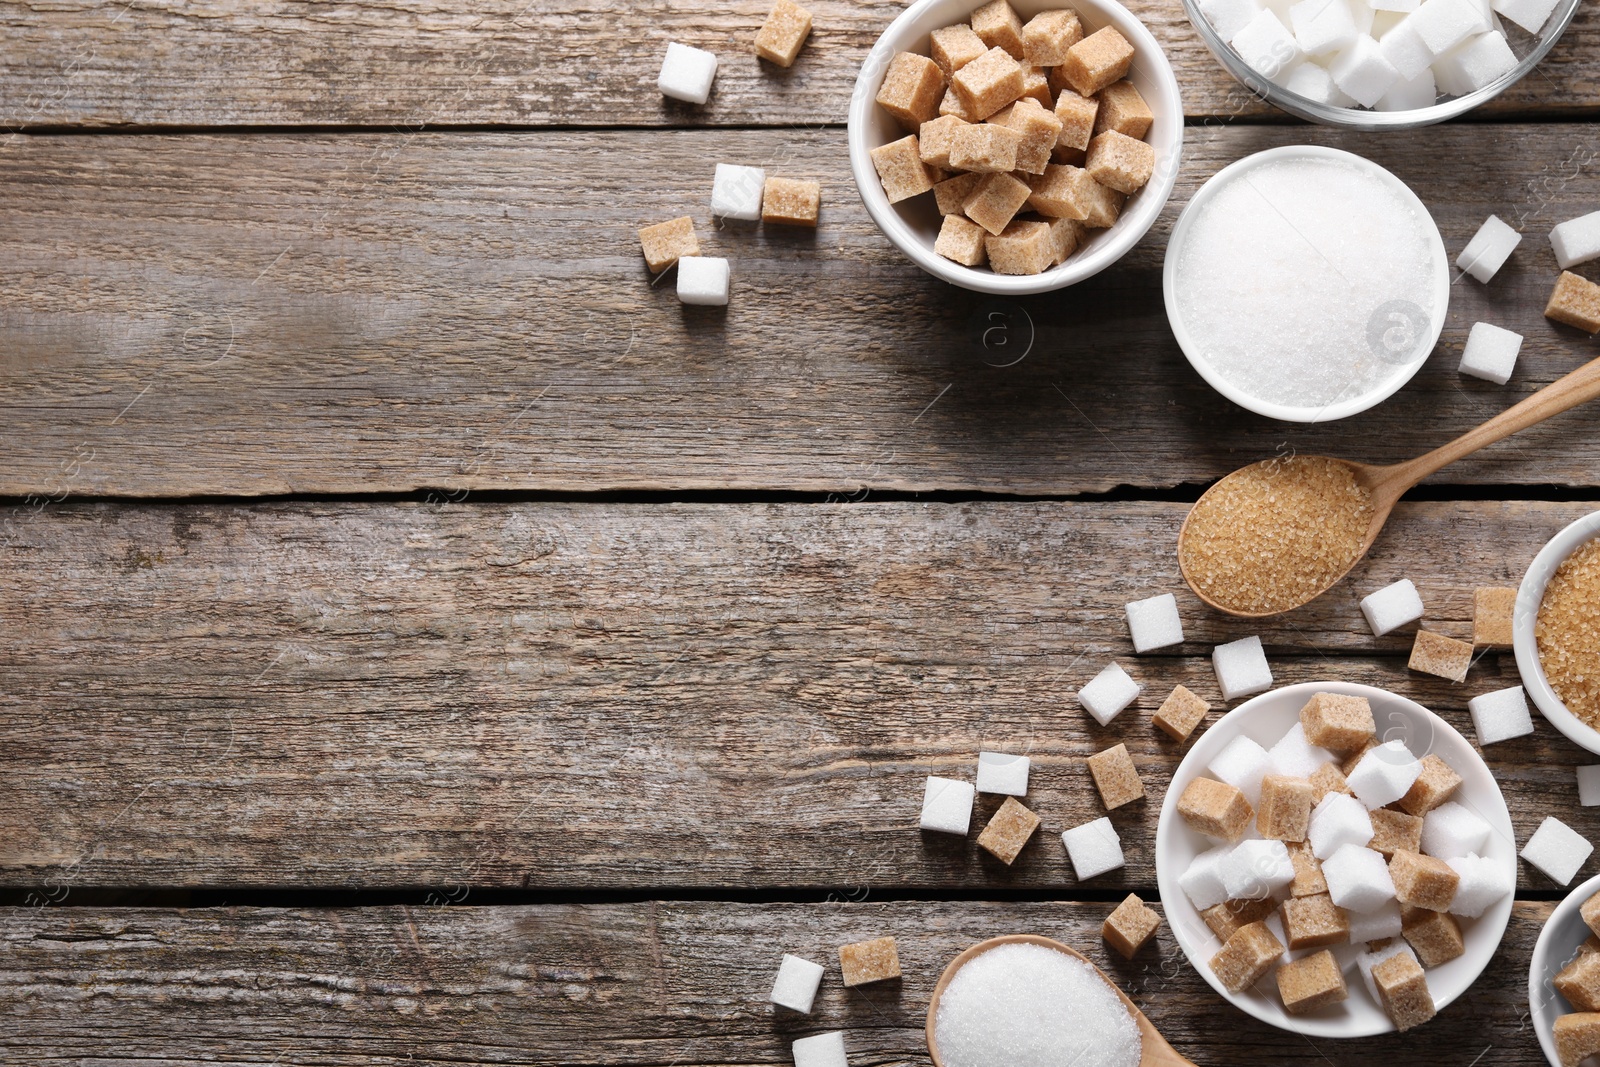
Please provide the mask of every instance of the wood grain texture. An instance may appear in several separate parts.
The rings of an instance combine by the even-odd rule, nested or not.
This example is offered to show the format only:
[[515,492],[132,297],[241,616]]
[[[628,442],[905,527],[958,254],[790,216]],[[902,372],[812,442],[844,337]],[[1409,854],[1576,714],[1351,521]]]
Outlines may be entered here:
[[[1381,462],[1413,457],[1476,424],[1596,354],[1593,339],[1541,317],[1557,269],[1542,232],[1600,201],[1600,161],[1587,125],[1440,126],[1383,140],[1305,129],[1233,125],[1192,130],[1176,194],[1151,235],[1124,262],[1069,291],[1007,303],[952,288],[919,272],[873,228],[851,186],[841,130],[319,136],[27,137],[0,153],[6,257],[0,264],[0,412],[12,447],[0,472],[0,494],[156,496],[483,489],[590,490],[945,490],[1056,494],[1203,481],[1288,447]],[[1529,234],[1492,286],[1458,282],[1439,351],[1410,385],[1371,413],[1317,429],[1245,415],[1206,386],[1177,351],[1163,312],[1159,266],[1173,218],[1202,180],[1242,154],[1298,140],[1354,147],[1392,168],[1420,192],[1454,251],[1495,211]],[[1600,411],[1565,415],[1440,474],[1453,483],[1600,485]],[[707,214],[711,164],[724,158],[824,181],[823,227],[817,232],[713,229]],[[680,307],[670,277],[651,287],[634,228],[686,212],[696,217],[706,252],[733,260],[733,305],[724,311]],[[1502,388],[1457,374],[1460,345],[1480,318],[1527,335],[1513,384]],[[1441,159],[1495,159],[1495,167],[1440,167]]]
[[[662,2],[609,3],[494,0],[465,9],[433,0],[367,3],[213,0],[106,5],[70,0],[45,6],[20,2],[0,3],[0,38],[8,43],[0,64],[0,128],[72,126],[391,125],[513,124],[526,125],[811,125],[843,123],[857,72],[875,39],[903,9],[899,3],[816,0],[814,32],[796,65],[787,71],[756,60],[751,43],[771,4],[761,0],[712,7]],[[1483,110],[1489,113],[1574,112],[1600,105],[1600,11],[1585,3],[1561,42],[1534,73]],[[1208,53],[1176,1],[1134,0],[1129,6],[1157,36],[1177,72],[1191,116],[1285,116],[1250,96]],[[708,49],[720,57],[713,98],[702,108],[665,100],[655,87],[662,56],[671,39]]]
[[[1098,937],[1107,904],[921,902],[766,905],[650,902],[601,906],[379,908],[327,911],[253,909],[0,909],[0,991],[9,1006],[0,1051],[9,1062],[105,1064],[110,1067],[223,1060],[232,1064],[424,1065],[533,1064],[659,1065],[789,1064],[792,1039],[842,1029],[853,1064],[926,1064],[923,1020],[938,973],[961,950],[992,935],[1032,931],[1065,941],[1100,962],[1180,1052],[1202,1067],[1236,1067],[1240,1064],[1489,1063],[1528,1067],[1544,1063],[1527,1016],[1527,969],[1532,946],[1552,904],[1519,903],[1489,968],[1465,994],[1417,1032],[1345,1041],[1298,1038],[1255,1021],[1219,998],[1188,963],[1167,927],[1130,963],[1107,950]],[[846,991],[839,981],[836,950],[843,943],[887,934],[896,937],[904,979]],[[779,956],[787,950],[828,966],[812,1016],[776,1011],[767,1000]]]
[[[1120,741],[1130,747],[1149,797],[1114,812],[1129,866],[1087,885],[1093,891],[1154,884],[1151,847],[1159,804],[1182,749],[1151,727],[1151,712],[1180,681],[1221,707],[1208,652],[1214,643],[1261,632],[1279,684],[1331,678],[1376,684],[1420,700],[1471,737],[1467,698],[1518,683],[1511,655],[1484,654],[1463,686],[1406,671],[1409,636],[1370,637],[1356,596],[1406,576],[1424,593],[1431,629],[1466,637],[1477,584],[1512,584],[1546,539],[1594,504],[1403,504],[1372,557],[1327,598],[1261,628],[1206,612],[1179,582],[1172,551],[1182,505],[993,503],[727,506],[562,504],[165,506],[61,505],[11,517],[8,580],[0,586],[0,782],[0,883],[14,886],[603,887],[936,887],[1075,886],[1058,833],[1103,814],[1084,759]],[[982,748],[1032,755],[1030,802],[1045,822],[1013,868],[1005,869],[966,841],[916,830],[925,774],[970,776]],[[1553,813],[1592,837],[1600,827],[1577,799],[1572,766],[1594,761],[1540,720],[1536,733],[1489,750],[1520,838]],[[1167,656],[1130,656],[1122,604],[1177,590],[1190,640]],[[1074,692],[1114,657],[1147,688],[1135,707],[1100,729],[1075,705]],[[981,798],[975,828],[994,811],[996,798]],[[1524,887],[1551,888],[1544,876],[1524,870]]]

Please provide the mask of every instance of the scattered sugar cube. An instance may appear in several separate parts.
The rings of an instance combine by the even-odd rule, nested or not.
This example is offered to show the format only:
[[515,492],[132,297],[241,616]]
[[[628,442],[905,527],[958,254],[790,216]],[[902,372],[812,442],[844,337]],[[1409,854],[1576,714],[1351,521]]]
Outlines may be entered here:
[[1269,768],[1269,757],[1267,752],[1251,738],[1242,735],[1228,743],[1212,761],[1209,768],[1216,777],[1240,790],[1253,807],[1259,803],[1262,778]]
[[1176,686],[1151,719],[1153,723],[1176,742],[1184,742],[1210,710],[1210,705],[1181,684]]
[[726,306],[729,302],[730,278],[729,261],[725,258],[717,257],[681,256],[678,261],[677,294],[680,302],[687,305]]
[[1136,87],[1131,81],[1124,79],[1108,86],[1099,93],[1099,107],[1095,122],[1094,133],[1114,131],[1136,139],[1144,138],[1153,124],[1154,118],[1153,112]]
[[1093,137],[1087,151],[1085,169],[1096,182],[1123,194],[1131,194],[1146,185],[1154,172],[1155,150],[1150,144],[1109,129]]
[[1435,58],[1434,54],[1423,41],[1409,15],[1384,33],[1379,40],[1379,48],[1383,55],[1395,68],[1401,79],[1420,78],[1425,71],[1432,80],[1430,67]]
[[1395,112],[1412,110],[1431,106],[1436,102],[1438,91],[1434,74],[1430,68],[1409,79],[1403,77],[1394,83],[1374,107],[1377,111]]
[[1298,725],[1305,743],[1315,747],[1315,754],[1322,760],[1308,772],[1308,776],[1329,761],[1329,752],[1348,754],[1356,751],[1375,735],[1375,722],[1369,701],[1366,697],[1328,693],[1319,693],[1314,695],[1301,710]]
[[1224,844],[1197,856],[1179,877],[1179,885],[1196,909],[1203,911],[1223,903],[1228,899],[1222,876],[1222,865],[1232,851],[1232,844]]
[[1563,271],[1559,277],[1543,314],[1554,321],[1580,329],[1592,334],[1600,332],[1600,286],[1570,271]]
[[[997,274],[1016,275],[1028,275],[1040,273],[1056,263],[1059,250],[1057,235],[1049,223],[1033,220],[1017,220],[1008,224],[1000,234],[985,236],[985,248],[991,269]],[[993,177],[1008,178],[1008,174]]]
[[1314,855],[1308,842],[1287,842],[1288,851],[1295,870],[1295,877],[1290,886],[1291,896],[1297,897],[1326,893],[1326,884],[1321,873],[1321,865]]
[[1460,373],[1480,378],[1501,385],[1508,381],[1514,369],[1523,339],[1522,335],[1485,322],[1478,322],[1472,326],[1459,366]]
[[1424,616],[1424,606],[1416,587],[1409,579],[1403,579],[1372,593],[1360,602],[1360,607],[1374,635],[1381,637],[1403,626],[1419,621]]
[[1322,871],[1332,902],[1339,906],[1355,912],[1370,912],[1395,897],[1395,886],[1383,857],[1373,850],[1348,843],[1322,861]]
[[947,81],[962,67],[983,55],[989,48],[967,23],[961,23],[933,30],[930,36],[930,57],[941,70]]
[[1006,0],[992,0],[972,12],[969,21],[974,31],[986,45],[992,48],[1001,48],[1016,59],[1024,58],[1023,26],[1019,17]]
[[1089,757],[1087,763],[1097,789],[1106,808],[1112,810],[1145,796],[1144,787],[1125,744],[1120,744]]
[[1364,755],[1353,771],[1346,776],[1349,785],[1358,799],[1370,809],[1383,807],[1396,801],[1405,795],[1422,771],[1421,764],[1409,751],[1403,741],[1397,740],[1377,746]]
[[943,74],[935,63],[927,57],[910,52],[899,52],[891,59],[876,97],[876,103],[891,115],[908,131],[915,132],[922,124],[938,116],[939,108],[946,86]]
[[1593,845],[1588,840],[1555,817],[1546,817],[1521,850],[1520,856],[1561,885],[1568,885],[1593,851]]
[[895,937],[887,936],[845,945],[838,950],[844,986],[851,987],[900,978],[901,972]]
[[1372,966],[1372,979],[1377,989],[1379,1002],[1399,1030],[1403,1032],[1431,1019],[1436,1012],[1434,1000],[1427,986],[1426,976],[1418,960],[1411,954],[1396,954]]
[[1534,727],[1523,687],[1517,686],[1474,697],[1468,701],[1468,709],[1481,747],[1533,733]]
[[1397,850],[1389,861],[1389,872],[1394,885],[1396,898],[1402,905],[1439,912],[1449,909],[1455,896],[1460,879],[1458,873],[1444,860],[1420,854],[1414,851]]
[[1169,593],[1125,604],[1125,611],[1135,651],[1141,653],[1181,644],[1184,638],[1175,596]]
[[1238,929],[1253,922],[1262,922],[1277,910],[1277,901],[1269,896],[1253,900],[1226,901],[1201,911],[1201,916],[1221,943],[1225,944]]
[[784,954],[770,996],[771,1002],[781,1007],[803,1014],[810,1014],[824,971],[824,966],[797,956]]
[[761,217],[762,196],[766,180],[763,168],[716,163],[711,205],[712,214],[724,218],[757,222]]
[[1124,858],[1119,838],[1109,818],[1103,817],[1063,832],[1062,837],[1078,880],[1083,881],[1124,866]]
[[1135,55],[1133,47],[1114,27],[1106,26],[1069,47],[1066,60],[1059,66],[1060,73],[1075,92],[1083,96],[1092,96],[1127,75]]
[[965,835],[968,831],[976,789],[969,783],[930,775],[925,782],[925,793],[920,822],[920,829],[938,832]]
[[1349,941],[1354,944],[1358,944],[1398,937],[1402,934],[1402,918],[1399,901],[1389,901],[1367,912],[1347,912]]
[[1600,765],[1590,765],[1575,768],[1581,806],[1595,806],[1600,805]]
[[977,839],[979,846],[1008,866],[1012,864],[1017,856],[1038,827],[1041,821],[1037,815],[1009,795]]
[[1289,18],[1296,40],[1303,51],[1314,56],[1347,48],[1354,42],[1359,32],[1351,12],[1350,5],[1343,0],[1301,0],[1290,7]]
[[938,211],[943,216],[962,215],[964,203],[983,176],[976,174],[958,174],[950,178],[939,182],[933,186]]
[[842,1032],[834,1031],[796,1040],[791,1046],[795,1067],[849,1067]]
[[1476,918],[1514,890],[1513,880],[1500,864],[1487,857],[1470,854],[1445,861],[1457,874],[1459,880],[1455,895],[1447,910],[1465,918]]
[[1295,872],[1284,841],[1253,839],[1239,842],[1222,863],[1220,871],[1228,899],[1246,899],[1269,895],[1289,885],[1294,880]]
[[1368,847],[1390,859],[1398,852],[1419,852],[1421,847],[1422,818],[1389,808],[1377,808],[1370,812],[1374,833]]
[[1214,647],[1213,665],[1224,700],[1230,701],[1265,691],[1273,685],[1272,674],[1259,636],[1252,636]]
[[1125,959],[1131,959],[1138,951],[1155,933],[1161,922],[1160,916],[1151,909],[1135,894],[1129,894],[1108,916],[1102,926],[1102,938]]
[[1562,1067],[1575,1067],[1587,1061],[1595,1054],[1600,1052],[1600,1013],[1590,1012],[1578,1012],[1558,1016],[1553,1025],[1552,1035]]
[[1384,55],[1376,41],[1370,37],[1363,35],[1358,37],[1347,47],[1339,52],[1330,65],[1330,73],[1336,85],[1345,93],[1363,106],[1372,107],[1400,80],[1400,74]]
[[1375,833],[1368,810],[1358,799],[1342,793],[1328,793],[1313,810],[1308,831],[1308,839],[1315,857],[1324,861],[1346,845],[1365,847],[1371,840]]
[[998,795],[1023,796],[1027,794],[1030,766],[1030,757],[991,752],[980,752],[976,785],[977,792]]
[[1472,661],[1473,645],[1425,630],[1418,630],[1408,664],[1410,669],[1456,682],[1464,681]]
[[1495,215],[1490,214],[1457,258],[1456,265],[1465,272],[1481,282],[1488,283],[1502,266],[1522,240],[1521,234]]
[[1119,664],[1111,663],[1077,693],[1079,702],[1101,726],[1107,725],[1125,708],[1135,700],[1141,691],[1140,685],[1132,680]]
[[[1377,964],[1398,955],[1403,955],[1416,962],[1414,953],[1403,940],[1396,940],[1375,950],[1361,952],[1357,955],[1356,967],[1373,1002],[1382,1006],[1380,995],[1371,975],[1371,969]],[[1387,937],[1399,939],[1400,934],[1400,925],[1397,917],[1395,925],[1395,932]],[[1352,935],[1351,942],[1359,944],[1361,940]],[[1398,915],[1398,905],[1394,905],[1396,917]],[[1374,938],[1369,940],[1386,940],[1383,938]]]
[[1283,71],[1274,79],[1275,83],[1296,94],[1327,106],[1349,107],[1355,102],[1337,86],[1327,68],[1308,60],[1297,64]]
[[1308,780],[1315,771],[1333,760],[1333,755],[1328,751],[1313,745],[1307,740],[1303,723],[1297,722],[1269,751],[1269,770],[1272,774]]
[[700,249],[691,218],[684,216],[672,220],[641,228],[638,232],[643,253],[650,273],[659,273],[673,265],[681,256],[699,256]]
[[1492,7],[1494,11],[1504,16],[1531,34],[1538,34],[1556,6],[1557,0],[1494,0]]
[[820,182],[773,177],[765,180],[762,198],[761,219],[764,224],[794,225],[815,228],[818,222],[820,203]]
[[1549,240],[1559,266],[1565,269],[1600,257],[1600,210],[1561,223],[1554,227],[1549,234]]
[[668,46],[658,78],[658,89],[664,96],[695,104],[703,104],[707,102],[717,68],[717,57],[710,52],[671,41]]
[[1022,28],[1021,35],[1024,60],[1038,67],[1054,67],[1065,63],[1069,49],[1084,37],[1078,16],[1068,8],[1043,11],[1031,18]]
[[1308,779],[1268,773],[1263,779],[1260,809],[1257,818],[1258,831],[1263,837],[1290,842],[1303,842],[1308,832],[1312,800],[1312,789]]
[[1424,854],[1443,860],[1481,853],[1491,833],[1491,826],[1477,814],[1458,802],[1452,801],[1441,805],[1424,816],[1422,835],[1422,850]]
[[1176,809],[1186,823],[1199,832],[1221,840],[1234,841],[1242,836],[1254,815],[1252,807],[1241,791],[1232,785],[1198,776],[1182,791]]
[[1457,918],[1442,911],[1402,906],[1403,922],[1402,935],[1413,949],[1420,964],[1425,968],[1435,968],[1461,956],[1465,948],[1462,932]]
[[1474,645],[1497,648],[1510,648],[1514,643],[1513,621],[1519,589],[1512,587],[1482,587],[1474,590]]
[[1262,9],[1228,41],[1245,64],[1271,80],[1281,71],[1301,60],[1303,56],[1296,39],[1277,14],[1269,9]]
[[914,134],[872,149],[870,155],[890,203],[896,203],[933,189],[933,175],[921,159],[918,139]]
[[1239,928],[1210,961],[1211,968],[1224,988],[1233,993],[1243,992],[1262,977],[1282,958],[1284,946],[1263,922],[1255,922]]
[[1259,0],[1198,0],[1201,10],[1221,38],[1228,42],[1248,25],[1263,8]]
[[1058,139],[1058,148],[1086,149],[1093,135],[1098,119],[1099,99],[1094,97],[1084,97],[1068,87],[1061,90],[1055,105],[1055,116],[1064,124]]
[[1440,90],[1457,96],[1464,95],[1483,88],[1515,68],[1517,59],[1504,35],[1498,32],[1488,32],[1473,38],[1437,58],[1432,68]]
[[1407,793],[1396,803],[1405,814],[1421,818],[1445,802],[1463,781],[1462,777],[1439,756],[1430,753],[1421,760],[1421,772]]
[[755,48],[758,56],[785,68],[792,66],[812,29],[812,15],[808,10],[789,0],[776,0],[755,39]]
[[970,121],[976,122],[984,120],[1021,97],[1025,87],[1022,67],[1003,49],[993,46],[987,53],[960,68],[951,79],[950,85]]
[[1341,969],[1330,950],[1324,949],[1308,956],[1294,960],[1279,967],[1276,973],[1277,987],[1286,1012],[1291,1015],[1305,1014],[1348,999],[1348,991]]
[[1409,19],[1423,43],[1435,57],[1441,56],[1469,38],[1489,31],[1490,25],[1479,6],[1472,0],[1426,0]]

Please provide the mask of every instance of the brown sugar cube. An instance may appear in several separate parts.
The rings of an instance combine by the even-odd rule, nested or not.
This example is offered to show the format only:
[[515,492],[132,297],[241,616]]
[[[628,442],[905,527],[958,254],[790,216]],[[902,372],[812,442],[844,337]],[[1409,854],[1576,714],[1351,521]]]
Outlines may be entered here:
[[1348,992],[1342,972],[1330,951],[1323,950],[1280,966],[1276,973],[1277,986],[1286,1011],[1292,1015],[1304,1014],[1347,999]]
[[958,174],[934,185],[933,189],[939,213],[943,215],[958,215],[963,213],[963,205],[983,176],[976,174]]
[[1454,917],[1446,912],[1417,908],[1403,916],[1402,936],[1409,943],[1424,967],[1435,968],[1464,954],[1464,943],[1459,923]]
[[1558,1016],[1553,1025],[1553,1037],[1561,1067],[1577,1067],[1590,1057],[1600,1052],[1600,1012],[1576,1012]]
[[1580,909],[1580,916],[1592,932],[1600,935],[1600,893],[1597,893],[1584,902]]
[[1012,863],[1040,824],[1040,817],[1009,795],[977,839],[977,844],[1008,866]]
[[1022,59],[1025,55],[1022,34],[1023,26],[1019,17],[1006,0],[993,0],[972,12],[969,22],[976,35],[990,48],[1000,48],[1016,59]]
[[1433,753],[1421,759],[1421,773],[1408,791],[1396,804],[1409,815],[1422,817],[1447,800],[1464,780],[1445,761]]
[[[1412,850],[1395,849],[1389,861],[1389,872],[1396,889],[1396,897],[1401,904],[1440,912],[1448,911],[1459,884],[1459,874],[1444,861]],[[1376,832],[1379,812],[1374,810],[1374,827]],[[1409,819],[1414,818],[1400,813],[1386,812]],[[1416,836],[1420,843],[1420,819],[1418,823]]]
[[1328,793],[1335,792],[1353,796],[1354,795],[1338,765],[1330,763],[1325,764],[1312,774],[1309,780],[1313,791],[1313,806],[1320,803]]
[[1435,1013],[1433,998],[1427,987],[1425,975],[1419,963],[1408,955],[1401,953],[1372,966],[1370,973],[1378,992],[1381,1005],[1399,1031],[1405,1031],[1431,1019]]
[[762,205],[762,223],[817,227],[820,203],[820,182],[771,177],[764,182]]
[[1098,183],[1125,194],[1131,194],[1144,186],[1153,174],[1155,161],[1155,150],[1149,144],[1114,131],[1097,134],[1091,141],[1087,153],[1085,169]]
[[1044,174],[1061,130],[1061,122],[1053,113],[1030,98],[1025,97],[1000,112],[991,120],[1017,132],[1021,139],[1016,152],[1015,169],[1030,174]]
[[1263,777],[1257,816],[1257,828],[1262,837],[1289,842],[1304,841],[1308,832],[1312,802],[1312,789],[1309,780],[1288,776],[1270,774]]
[[951,115],[967,122],[975,122],[980,121],[963,107],[958,96],[953,88],[947,89],[941,101],[939,112],[941,116]]
[[1472,660],[1473,645],[1419,628],[1408,664],[1410,669],[1458,682],[1464,681]]
[[1368,699],[1364,697],[1325,693],[1320,693],[1313,696],[1301,710],[1300,719],[1306,740],[1310,744],[1340,754],[1347,754],[1356,750],[1375,736],[1375,722]]
[[1070,47],[1066,59],[1059,67],[1062,76],[1074,91],[1084,96],[1093,96],[1109,85],[1124,78],[1130,68],[1136,51],[1116,29],[1107,26],[1084,38]]
[[950,143],[955,130],[969,124],[955,116],[940,116],[921,125],[918,132],[919,151],[922,161],[931,166],[950,170]]
[[1153,723],[1176,742],[1185,742],[1209,711],[1211,706],[1182,684],[1176,686],[1152,717]]
[[1367,847],[1382,854],[1387,858],[1393,857],[1397,852],[1416,853],[1420,851],[1423,819],[1403,812],[1385,808],[1369,811],[1370,818],[1374,831],[1374,835]]
[[[1028,185],[1009,174],[989,174],[982,177],[963,205],[964,214],[991,234],[997,236],[1005,232],[1029,194]],[[988,254],[992,257],[994,252],[991,248]]]
[[1322,873],[1321,863],[1315,856],[1309,844],[1305,842],[1294,842],[1286,844],[1294,871],[1294,877],[1290,887],[1291,897],[1307,897],[1327,892],[1327,885]]
[[870,154],[890,203],[895,203],[931,190],[934,184],[932,171],[921,161],[917,136],[911,135],[872,150]]
[[983,228],[961,214],[946,214],[943,218],[940,231],[933,248],[937,254],[965,266],[976,267],[984,265],[987,260],[984,242],[987,235]]
[[1486,587],[1476,589],[1474,593],[1474,645],[1498,648],[1509,648],[1514,644],[1513,617],[1519,590],[1515,588]]
[[1229,900],[1200,911],[1201,917],[1221,942],[1226,943],[1238,929],[1249,924],[1263,921],[1277,909],[1277,902],[1269,896],[1258,898]]
[[1099,104],[1098,99],[1082,96],[1069,88],[1061,90],[1055,105],[1055,114],[1064,126],[1058,140],[1058,147],[1085,150],[1089,145],[1097,119]]
[[1043,69],[1023,63],[1023,89],[1019,99],[1032,99],[1047,110],[1053,110],[1054,97],[1049,87],[1047,74]]
[[986,119],[1021,96],[1024,86],[1023,71],[1017,61],[1001,48],[992,48],[982,56],[963,66],[951,79],[951,85],[968,120],[976,122]]
[[1581,952],[1558,973],[1552,983],[1557,991],[1577,1010],[1587,1012],[1600,1011],[1600,954]]
[[1065,62],[1069,49],[1084,37],[1080,21],[1075,11],[1065,8],[1040,12],[1031,18],[1023,27],[1021,33],[1024,57],[1028,63],[1040,67],[1054,67]]
[[1045,220],[1050,227],[1055,244],[1055,264],[1062,263],[1075,252],[1081,243],[1086,232],[1082,223],[1076,220],[1059,218]]
[[808,10],[789,0],[775,0],[774,5],[756,37],[755,46],[758,56],[785,68],[792,65],[812,29],[812,15]]
[[1334,904],[1326,893],[1302,897],[1292,897],[1282,903],[1283,926],[1290,950],[1314,948],[1346,942],[1350,939],[1347,912]]
[[1021,143],[1021,134],[1007,126],[986,122],[961,125],[950,129],[949,155],[951,169],[980,173],[1008,173],[1016,169],[1016,156]]
[[1041,273],[1053,265],[1055,243],[1048,223],[1029,221],[1014,221],[999,235],[987,236],[985,243],[991,269],[999,274],[1026,275]]
[[658,273],[673,265],[681,256],[699,256],[700,249],[691,217],[685,216],[642,228],[638,232],[647,267],[653,273]]
[[1179,798],[1177,808],[1179,814],[1193,829],[1212,837],[1229,841],[1237,840],[1245,832],[1254,813],[1251,804],[1239,789],[1229,784],[1198,776],[1190,782]]
[[1105,920],[1102,927],[1102,938],[1125,959],[1131,959],[1138,951],[1155,933],[1161,922],[1160,916],[1151,909],[1135,894],[1129,894]]
[[1375,736],[1366,739],[1361,746],[1349,755],[1339,767],[1342,776],[1347,776],[1351,773],[1368,751],[1378,746],[1379,743]]
[[1118,745],[1089,757],[1087,761],[1089,769],[1106,809],[1112,810],[1145,796],[1144,787],[1125,744]]
[[1097,134],[1108,131],[1118,132],[1136,139],[1144,138],[1153,123],[1153,113],[1144,99],[1132,82],[1125,79],[1106,86],[1098,95],[1099,106],[1093,132]]
[[1083,149],[1064,147],[1058,144],[1052,155],[1052,162],[1059,164],[1081,167],[1086,161],[1086,153]]
[[1563,271],[1560,276],[1544,311],[1545,316],[1553,320],[1594,334],[1600,331],[1600,286],[1570,271]]
[[983,55],[989,48],[967,23],[962,23],[933,30],[930,36],[930,56],[943,73],[947,81],[962,67]]
[[1283,946],[1262,921],[1256,921],[1241,927],[1231,935],[1223,947],[1210,961],[1211,968],[1225,989],[1233,993],[1240,993],[1261,978],[1283,956]]
[[839,950],[840,963],[844,986],[849,987],[900,978],[901,972],[895,939],[891,937],[882,937],[876,939],[844,945]]
[[945,87],[944,77],[937,65],[927,57],[909,52],[899,52],[891,60],[875,101],[894,117],[907,131],[916,132],[923,123],[936,117]]
[[1579,953],[1584,954],[1600,952],[1600,936],[1591,935],[1579,948]]
[[1081,168],[1060,164],[1050,164],[1043,175],[1030,181],[1031,191],[1027,204],[1042,215],[1077,219],[1090,228],[1105,228],[1115,223],[1124,199],[1122,195],[1096,182]]

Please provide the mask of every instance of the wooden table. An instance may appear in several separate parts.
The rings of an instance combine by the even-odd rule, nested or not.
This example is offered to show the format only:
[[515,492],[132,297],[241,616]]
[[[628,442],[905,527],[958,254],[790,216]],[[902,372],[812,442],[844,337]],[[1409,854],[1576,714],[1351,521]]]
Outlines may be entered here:
[[[1107,955],[1097,925],[1129,889],[1152,898],[1155,814],[1182,748],[1151,729],[1150,711],[1177,682],[1216,700],[1212,645],[1260,631],[1279,681],[1356,679],[1416,697],[1468,732],[1467,698],[1517,681],[1510,655],[1482,655],[1463,686],[1407,672],[1408,635],[1371,638],[1356,598],[1403,576],[1418,582],[1434,629],[1466,635],[1474,586],[1515,583],[1543,541],[1600,499],[1600,409],[1565,416],[1449,470],[1418,491],[1353,578],[1311,607],[1256,627],[1208,613],[1180,584],[1172,546],[1186,504],[1222,472],[1286,448],[1396,461],[1444,441],[1597,354],[1594,341],[1540,317],[1556,268],[1543,235],[1553,223],[1600,207],[1600,15],[1590,3],[1541,70],[1467,122],[1379,138],[1290,125],[1227,80],[1169,0],[1134,4],[1178,65],[1192,120],[1177,192],[1149,238],[1120,265],[1060,295],[1006,302],[944,287],[893,252],[859,206],[846,166],[843,115],[857,64],[898,5],[815,0],[816,34],[792,71],[760,66],[747,48],[767,3],[692,4],[149,2],[105,5],[0,3],[0,387],[4,423],[0,684],[0,1061],[54,1064],[786,1064],[794,1036],[842,1027],[856,1064],[925,1063],[921,1019],[938,969],[961,948],[993,933],[1035,931],[1068,939],[1104,963],[1196,1064],[1541,1063],[1525,1011],[1527,957],[1560,889],[1527,867],[1505,943],[1476,987],[1418,1034],[1342,1043],[1303,1040],[1254,1023],[1215,997],[1167,936],[1129,965]],[[1207,175],[1251,150],[1301,141],[1350,147],[1394,169],[1429,205],[1453,254],[1492,211],[1528,235],[1493,285],[1457,283],[1440,350],[1407,389],[1372,413],[1313,430],[1256,419],[1221,400],[1184,364],[1162,315],[1158,268],[1173,218]],[[969,776],[980,748],[1030,751],[1042,831],[1012,869],[915,827],[924,774]],[[1489,749],[1521,838],[1549,813],[1596,837],[1600,823],[1577,803],[1572,767],[1591,758],[1540,720],[1535,734]],[[710,168],[719,159],[824,182],[823,223],[815,234],[711,225]],[[643,269],[634,229],[687,211],[735,272],[729,309],[685,309]],[[1057,834],[1102,813],[1083,760],[1121,740],[1133,751],[1150,798],[1112,814],[1129,854],[1126,869],[1078,885]],[[698,110],[660,100],[653,80],[667,39],[713,48],[723,61],[712,104]],[[1528,335],[1513,383],[1496,388],[1454,370],[1468,326],[1482,318]],[[1121,616],[1126,600],[1176,590],[1189,636],[1182,648],[1135,658]],[[836,946],[883,933],[900,939],[904,982],[846,993],[837,979]],[[831,962],[814,1017],[775,1016],[765,999],[780,951]],[[1113,657],[1147,687],[1137,707],[1102,730],[1077,710],[1072,693]]]

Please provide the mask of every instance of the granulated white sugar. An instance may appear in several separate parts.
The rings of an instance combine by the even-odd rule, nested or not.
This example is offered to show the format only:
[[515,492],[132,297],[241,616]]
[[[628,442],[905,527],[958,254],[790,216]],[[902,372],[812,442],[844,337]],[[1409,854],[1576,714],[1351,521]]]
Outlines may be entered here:
[[1100,1067],[1137,1067],[1142,1055],[1139,1028],[1115,992],[1092,966],[1041,944],[1013,943],[998,946],[974,957],[957,971],[941,996],[935,1024],[935,1036],[941,1061],[948,1067],[1063,1067],[1070,1064]]
[[1380,177],[1342,159],[1277,159],[1237,172],[1202,206],[1181,245],[1174,282],[1178,313],[1202,359],[1231,385],[1260,400],[1296,407],[1317,408],[1369,393],[1423,359],[1438,315],[1432,242],[1436,229],[1431,219]]

